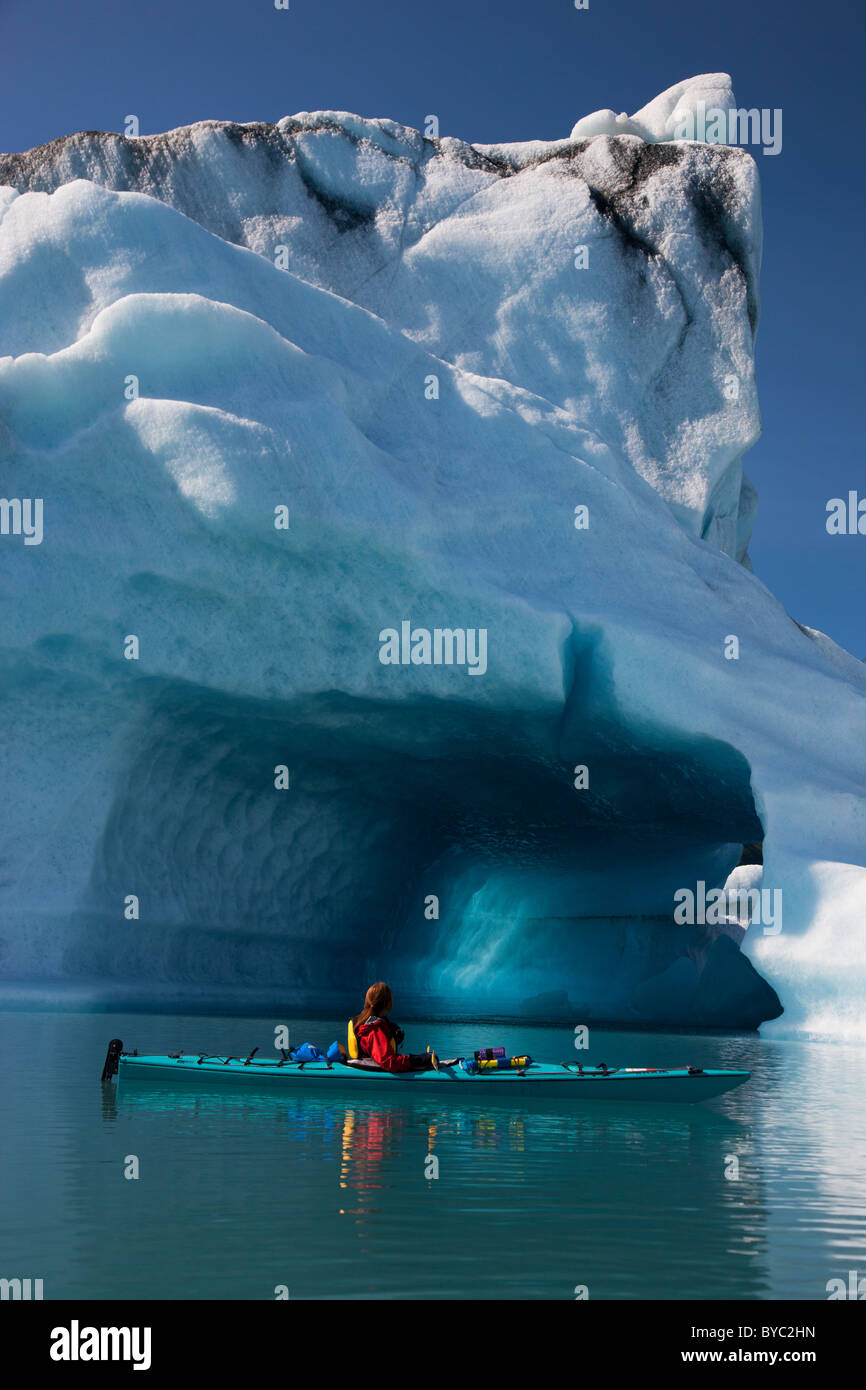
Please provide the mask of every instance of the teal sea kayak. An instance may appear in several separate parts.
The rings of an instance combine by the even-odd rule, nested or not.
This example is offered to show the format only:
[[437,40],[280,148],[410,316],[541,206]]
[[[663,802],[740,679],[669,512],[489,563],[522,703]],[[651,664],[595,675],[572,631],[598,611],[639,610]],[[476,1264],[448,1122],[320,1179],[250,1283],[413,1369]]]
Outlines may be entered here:
[[268,1060],[188,1054],[148,1055],[124,1052],[118,1039],[109,1048],[103,1079],[108,1079],[116,1071],[120,1085],[130,1082],[235,1085],[321,1095],[387,1096],[394,1099],[427,1096],[443,1099],[451,1096],[484,1104],[491,1100],[504,1100],[518,1104],[533,1097],[579,1101],[617,1100],[624,1101],[697,1102],[716,1097],[748,1081],[749,1071],[705,1069],[690,1067],[663,1069],[615,1067],[533,1062],[521,1069],[468,1072],[457,1062],[441,1064],[440,1069],[396,1074],[364,1064]]

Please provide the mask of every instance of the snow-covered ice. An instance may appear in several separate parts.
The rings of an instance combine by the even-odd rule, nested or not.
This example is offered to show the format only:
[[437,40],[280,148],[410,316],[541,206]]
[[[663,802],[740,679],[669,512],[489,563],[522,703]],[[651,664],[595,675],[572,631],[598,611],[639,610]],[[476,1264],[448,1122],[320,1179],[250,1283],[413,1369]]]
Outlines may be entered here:
[[673,85],[630,117],[625,113],[616,114],[610,109],[600,110],[578,120],[572,131],[572,139],[603,135],[635,135],[648,142],[672,141],[685,115],[698,113],[699,103],[703,103],[704,109],[716,108],[727,112],[738,108],[728,74],[705,74]]

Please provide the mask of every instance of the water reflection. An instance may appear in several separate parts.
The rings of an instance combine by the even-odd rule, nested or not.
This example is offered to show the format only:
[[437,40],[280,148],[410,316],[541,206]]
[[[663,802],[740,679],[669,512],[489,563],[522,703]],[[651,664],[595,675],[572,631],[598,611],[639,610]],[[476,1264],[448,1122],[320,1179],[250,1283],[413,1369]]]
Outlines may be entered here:
[[[315,1096],[166,1083],[97,1089],[107,1036],[126,1037],[166,1051],[191,1030],[176,1019],[16,1016],[5,1030],[2,1226],[6,1262],[40,1270],[49,1298],[273,1298],[276,1285],[288,1285],[291,1298],[572,1298],[575,1285],[587,1284],[591,1298],[826,1298],[826,1280],[866,1267],[866,1194],[862,1157],[866,1141],[862,1051],[734,1038],[604,1035],[594,1062],[748,1066],[751,1083],[707,1107],[527,1101],[476,1108],[468,1099]],[[453,1050],[483,1041],[554,1057],[566,1050],[554,1032],[483,1035],[467,1028]],[[239,1034],[256,1042],[262,1023],[212,1020],[195,1028],[225,1052],[236,1052]],[[124,1158],[140,1158],[141,1180],[124,1179]],[[303,1024],[304,1034],[328,1036],[333,1026]],[[55,1178],[45,1183],[46,1159]]]
[[[558,1263],[606,1297],[732,1296],[732,1272],[737,1297],[761,1297],[768,1283],[761,1255],[766,1244],[763,1180],[759,1168],[748,1166],[754,1143],[749,1125],[714,1110],[678,1106],[596,1104],[576,1109],[567,1102],[519,1109],[417,1101],[353,1104],[309,1096],[292,1099],[138,1084],[123,1088],[119,1109],[158,1121],[167,1116],[181,1133],[203,1128],[227,1141],[243,1133],[254,1154],[282,1150],[286,1178],[313,1208],[332,1210],[346,1237],[392,1248],[395,1222],[405,1242],[401,1257],[416,1259],[419,1244],[463,1258],[468,1238],[483,1264],[485,1239],[495,1244],[519,1231],[531,1263],[521,1267],[545,1289]],[[724,1175],[732,1155],[748,1170],[745,1179],[732,1183]],[[620,1269],[610,1251],[638,1248],[637,1261]],[[429,1156],[439,1160],[439,1176],[429,1177]],[[332,1260],[341,1238],[332,1233]]]

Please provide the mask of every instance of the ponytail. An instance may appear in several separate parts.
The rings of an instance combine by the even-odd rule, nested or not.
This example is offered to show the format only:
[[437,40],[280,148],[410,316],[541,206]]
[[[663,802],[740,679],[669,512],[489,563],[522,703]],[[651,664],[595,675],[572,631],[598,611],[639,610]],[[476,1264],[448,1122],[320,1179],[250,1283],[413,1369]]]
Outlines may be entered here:
[[373,983],[366,992],[364,1007],[361,1012],[352,1019],[353,1027],[357,1028],[366,1022],[372,1016],[387,1016],[393,1006],[393,997],[389,987],[384,981]]

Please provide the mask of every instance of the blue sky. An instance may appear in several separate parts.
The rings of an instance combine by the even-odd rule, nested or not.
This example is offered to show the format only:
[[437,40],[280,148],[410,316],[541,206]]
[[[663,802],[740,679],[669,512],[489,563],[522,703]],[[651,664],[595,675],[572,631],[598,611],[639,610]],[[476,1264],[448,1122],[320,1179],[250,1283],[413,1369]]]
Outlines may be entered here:
[[441,133],[479,142],[565,137],[578,117],[602,106],[631,112],[676,80],[706,71],[730,71],[740,105],[783,109],[783,151],[776,157],[757,156],[764,185],[765,246],[757,362],[764,435],[745,462],[762,498],[751,552],[756,571],[800,622],[820,628],[866,659],[866,536],[827,536],[826,501],[855,489],[865,498],[862,323],[865,316],[863,271],[862,0],[729,0],[713,5],[667,0],[590,0],[589,10],[577,12],[570,0],[291,0],[288,12],[277,12],[271,0],[145,0],[137,2],[0,0],[0,36],[5,67],[0,95],[0,149],[19,151],[78,129],[120,129],[127,113],[139,115],[142,135],[203,119],[272,120],[300,110],[339,109],[394,118],[417,128],[431,111],[439,115]]

